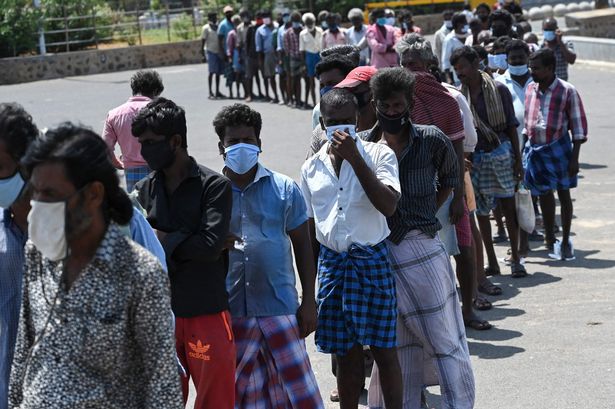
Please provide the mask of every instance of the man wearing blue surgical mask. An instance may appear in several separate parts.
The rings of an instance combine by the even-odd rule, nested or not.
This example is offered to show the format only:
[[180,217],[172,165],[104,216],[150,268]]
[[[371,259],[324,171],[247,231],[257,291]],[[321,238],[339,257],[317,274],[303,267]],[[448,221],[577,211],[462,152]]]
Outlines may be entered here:
[[[259,163],[262,121],[260,114],[244,104],[235,104],[224,108],[214,117],[213,126],[220,139],[218,146],[226,164],[222,172],[231,180],[233,201],[230,229],[225,245],[229,252],[229,269],[226,283],[232,317],[232,328],[237,340],[237,362],[235,396],[237,408],[252,409],[265,405],[274,406],[281,399],[293,407],[303,406],[318,409],[325,409],[303,340],[316,329],[317,319],[315,288],[316,271],[309,235],[307,210],[301,190],[291,178],[270,170]],[[303,294],[299,303],[291,246],[294,252]]]
[[25,187],[25,183],[19,165],[19,161],[32,141],[37,137],[38,131],[29,114],[20,105],[4,103],[0,105],[0,409],[8,409],[8,384],[18,326],[24,259],[24,248],[27,238],[27,216],[30,210],[30,196]]
[[542,48],[549,48],[555,53],[556,63],[555,69],[556,77],[566,81],[568,80],[568,65],[575,63],[577,57],[574,48],[572,41],[564,42],[562,39],[563,34],[559,28],[557,21],[553,18],[548,18],[543,21],[543,43],[539,46]]
[[185,111],[173,102],[164,98],[156,98],[140,111],[132,125],[132,134],[140,140],[142,155],[154,172],[136,184],[138,200],[147,213],[147,219],[157,232],[166,254],[171,287],[171,304],[176,317],[176,348],[179,359],[188,376],[182,378],[184,404],[188,397],[189,377],[193,380],[196,390],[196,409],[234,409],[235,371],[235,342],[230,326],[230,314],[225,282],[228,264],[228,259],[224,246],[229,230],[232,202],[231,185],[227,178],[197,163],[188,153]]
[[445,10],[442,14],[443,21],[443,25],[437,30],[434,36],[434,53],[438,59],[440,69],[442,69],[442,52],[444,41],[446,37],[453,29],[453,25],[451,20],[453,16],[454,12],[451,10]]

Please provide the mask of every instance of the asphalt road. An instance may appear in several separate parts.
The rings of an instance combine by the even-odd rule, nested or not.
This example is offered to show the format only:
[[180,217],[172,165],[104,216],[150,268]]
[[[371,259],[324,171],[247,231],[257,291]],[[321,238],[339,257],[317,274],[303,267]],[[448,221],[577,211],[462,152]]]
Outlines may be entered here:
[[[584,101],[589,120],[590,138],[581,151],[582,173],[579,188],[574,191],[576,217],[573,222],[574,240],[578,260],[566,263],[547,260],[545,251],[538,246],[528,259],[527,267],[532,276],[515,281],[507,274],[496,280],[504,289],[504,295],[493,298],[495,309],[482,315],[496,326],[487,332],[468,331],[468,340],[476,376],[477,394],[476,409],[569,408],[615,408],[615,323],[613,319],[615,302],[615,218],[613,214],[615,199],[615,161],[612,125],[615,101],[612,69],[578,64],[572,70],[570,79],[578,88]],[[39,127],[52,127],[65,120],[80,122],[100,132],[108,110],[124,102],[130,93],[129,80],[131,71],[0,87],[0,101],[18,101],[31,113]],[[164,96],[185,107],[187,114],[189,151],[198,161],[215,169],[221,169],[222,161],[217,148],[218,140],[211,123],[218,110],[233,101],[212,101],[207,99],[204,65],[159,68],[165,84]],[[262,113],[264,123],[262,133],[263,153],[260,161],[270,168],[297,178],[310,138],[311,113],[265,103],[252,103],[253,107]],[[317,353],[311,336],[307,341],[313,366],[325,400],[334,385],[328,355]],[[430,400],[436,407],[439,400],[437,388],[430,388]],[[500,246],[498,251],[502,258],[507,248]],[[327,407],[338,407],[328,401]]]

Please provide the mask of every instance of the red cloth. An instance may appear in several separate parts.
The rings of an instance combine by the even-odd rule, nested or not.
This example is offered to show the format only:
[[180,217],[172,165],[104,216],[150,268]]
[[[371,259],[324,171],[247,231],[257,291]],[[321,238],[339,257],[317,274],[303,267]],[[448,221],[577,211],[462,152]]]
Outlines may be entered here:
[[430,73],[424,72],[413,72],[416,79],[414,97],[414,104],[411,117],[413,123],[421,125],[436,125],[451,141],[464,140],[464,129],[459,106],[455,99]]
[[192,377],[196,390],[196,397],[194,409],[234,409],[236,351],[230,315],[228,311],[218,313],[187,318],[176,317],[176,352],[189,377],[182,377],[182,390],[185,404],[188,398],[189,386],[189,378]]
[[469,217],[469,212],[468,207],[465,200],[463,201],[464,207],[464,213],[462,217],[455,225],[457,239],[459,247],[469,247],[472,245],[472,241],[473,237]]

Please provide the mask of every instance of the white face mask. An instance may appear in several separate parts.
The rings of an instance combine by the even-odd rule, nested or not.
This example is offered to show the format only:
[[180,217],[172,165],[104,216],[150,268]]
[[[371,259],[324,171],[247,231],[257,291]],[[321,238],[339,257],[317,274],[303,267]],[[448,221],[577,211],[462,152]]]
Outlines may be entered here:
[[356,140],[356,125],[352,124],[342,124],[344,125],[327,126],[326,129],[326,135],[329,142],[333,141],[333,135],[337,129],[338,130],[348,133],[352,138],[352,139]]
[[44,257],[52,261],[58,261],[64,259],[68,254],[68,248],[66,236],[66,201],[50,202],[44,202],[31,200],[31,209],[27,217],[28,223],[28,232],[29,238]]

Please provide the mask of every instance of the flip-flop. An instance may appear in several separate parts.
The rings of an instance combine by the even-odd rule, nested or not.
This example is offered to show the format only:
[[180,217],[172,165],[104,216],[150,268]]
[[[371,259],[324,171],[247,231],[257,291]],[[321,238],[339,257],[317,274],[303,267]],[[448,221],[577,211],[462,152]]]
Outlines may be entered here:
[[473,329],[479,331],[488,330],[492,328],[493,326],[489,322],[485,320],[475,319],[465,320],[464,318],[464,324],[465,326]]
[[473,305],[475,309],[482,311],[484,311],[492,309],[493,307],[492,303],[488,300],[480,296],[473,299]]
[[528,274],[524,266],[520,263],[512,263],[511,266],[511,274],[513,278],[523,278],[528,276]]
[[492,296],[496,296],[501,295],[503,291],[501,287],[495,285],[488,280],[484,280],[486,281],[477,285],[478,289],[479,292]]

